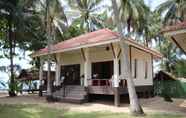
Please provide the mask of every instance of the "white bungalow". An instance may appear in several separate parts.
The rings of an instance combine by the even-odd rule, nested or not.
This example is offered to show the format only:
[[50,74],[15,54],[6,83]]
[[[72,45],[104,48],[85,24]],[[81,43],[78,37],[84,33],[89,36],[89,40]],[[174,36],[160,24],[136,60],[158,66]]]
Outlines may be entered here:
[[[63,101],[77,101],[81,102],[88,99],[87,95],[93,94],[112,95],[116,96],[115,99],[117,99],[118,93],[120,97],[120,95],[128,93],[127,88],[127,84],[125,78],[125,74],[123,69],[124,65],[124,59],[122,58],[125,51],[121,45],[120,47],[120,42],[122,45],[124,41],[128,44],[129,52],[130,68],[132,72],[132,76],[138,93],[151,93],[153,86],[153,59],[157,59],[163,57],[160,53],[156,51],[143,46],[131,39],[121,40],[118,33],[112,31],[108,29],[102,29],[100,30],[84,34],[80,36],[61,42],[57,44],[53,45],[50,53],[56,60],[56,71],[55,84],[59,89],[53,92],[53,97]],[[47,47],[34,53],[32,57],[38,57],[42,60],[48,53]],[[40,75],[40,80],[42,80],[42,66],[41,64]],[[115,100],[115,105],[117,105],[118,100]],[[114,88],[118,88],[116,93]]]

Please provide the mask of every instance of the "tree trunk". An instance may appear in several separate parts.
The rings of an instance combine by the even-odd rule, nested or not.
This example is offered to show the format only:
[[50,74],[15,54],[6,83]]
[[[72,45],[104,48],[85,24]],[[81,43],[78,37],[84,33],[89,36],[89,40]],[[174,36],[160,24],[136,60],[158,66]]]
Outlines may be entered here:
[[[143,115],[144,113],[142,108],[139,102],[136,92],[134,83],[132,77],[130,68],[129,53],[129,45],[124,42],[126,41],[123,41],[120,43],[121,48],[122,48],[124,63],[125,67],[124,65],[124,71],[126,75],[127,82],[128,88],[129,97],[130,101],[130,110],[133,115]],[[117,5],[116,0],[112,0],[112,5],[114,12],[114,16],[117,24],[117,28],[120,33],[121,37],[122,40],[124,40],[125,39],[122,32],[122,24],[119,18],[119,10]]]
[[51,76],[51,68],[50,57],[49,56],[47,62],[48,64],[47,80],[47,96],[49,99],[48,98],[49,102],[52,95],[52,85],[51,81],[52,83]]
[[50,0],[46,0],[46,25],[47,39],[48,54],[47,58],[49,59],[47,59],[48,65],[47,80],[47,99],[48,101],[52,101],[52,87],[51,72],[51,66],[50,59],[51,45],[51,28],[50,24],[51,26],[50,22],[50,18],[49,9],[50,5],[49,7],[50,3],[49,5]]
[[10,79],[9,92],[9,96],[14,97],[12,96],[16,96],[15,91],[15,87],[14,72],[13,57],[13,46],[12,31],[12,20],[10,15],[10,18],[8,20],[8,31],[9,37],[8,35],[9,39],[9,44],[10,48],[9,46],[10,52],[9,51],[10,59]]
[[148,44],[148,39],[149,38],[145,37],[145,45],[143,46],[149,47]]

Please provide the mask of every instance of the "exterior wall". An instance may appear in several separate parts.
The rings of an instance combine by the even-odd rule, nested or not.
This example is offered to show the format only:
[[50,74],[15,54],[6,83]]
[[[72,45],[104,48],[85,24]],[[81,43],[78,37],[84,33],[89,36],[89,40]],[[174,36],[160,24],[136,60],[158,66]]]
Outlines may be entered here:
[[[131,47],[131,60],[132,64],[131,62],[132,70],[132,76],[134,77],[134,59],[137,59],[137,67],[136,72],[137,70],[136,78],[133,78],[134,80],[134,82],[136,86],[147,85],[153,85],[153,73],[152,68],[153,70],[152,62],[152,58],[151,54],[145,52],[140,50],[133,47]],[[147,78],[145,78],[145,63],[147,63]]]
[[60,54],[60,63],[59,61],[60,65],[67,65],[80,64],[80,73],[81,75],[80,76],[84,74],[84,62],[82,54],[79,52],[74,52],[70,53],[64,53]]
[[[133,67],[134,63],[134,61],[132,60],[136,59],[138,60],[137,67],[137,78],[134,79],[135,84],[136,86],[153,85],[152,68],[151,54],[145,52],[138,49],[132,48],[131,51],[132,66]],[[60,54],[60,65],[65,65],[80,64],[80,71],[81,75],[80,76],[84,74],[84,60],[81,51],[75,51],[77,52],[66,53]],[[108,61],[113,60],[113,53],[111,48],[107,51],[108,50],[103,50],[103,48],[99,49],[100,48],[96,49],[91,49],[90,52],[90,62],[97,62]],[[149,63],[148,64],[148,74],[146,80],[145,77],[145,62]],[[120,60],[121,58],[123,56],[120,56]],[[132,68],[132,72],[134,69]],[[90,67],[91,69],[91,66]]]
[[90,61],[92,62],[96,62],[109,61],[113,60],[113,55],[111,49],[108,50],[110,51],[102,50],[103,51],[95,50],[90,52]]

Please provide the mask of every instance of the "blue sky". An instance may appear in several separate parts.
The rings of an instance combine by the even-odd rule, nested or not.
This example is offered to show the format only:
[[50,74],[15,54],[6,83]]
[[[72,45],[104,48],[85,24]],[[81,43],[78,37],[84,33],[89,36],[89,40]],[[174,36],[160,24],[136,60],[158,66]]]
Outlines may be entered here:
[[159,4],[160,4],[168,0],[145,0],[145,3],[150,6],[153,11]]
[[[28,55],[31,53],[27,52],[25,55],[26,56],[21,56],[23,57],[22,59],[18,58],[15,58],[14,60],[15,64],[17,64],[21,65],[22,68],[26,69],[31,67],[31,65],[29,63],[31,59]],[[145,0],[145,3],[150,6],[153,11],[159,4],[160,4],[165,1],[167,0]],[[9,64],[9,60],[5,59],[0,59],[0,66],[8,66]],[[8,79],[8,74],[1,72],[0,73],[0,79],[3,79],[3,81],[7,81]],[[19,50],[16,51],[20,53],[21,54],[19,55],[24,55],[24,53],[19,51]],[[0,56],[1,54],[3,52],[0,52]]]

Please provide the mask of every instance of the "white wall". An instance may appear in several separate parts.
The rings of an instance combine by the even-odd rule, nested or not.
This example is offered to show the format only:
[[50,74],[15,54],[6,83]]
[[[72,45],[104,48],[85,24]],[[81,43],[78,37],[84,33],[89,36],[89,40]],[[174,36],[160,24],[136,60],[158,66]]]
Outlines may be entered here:
[[61,61],[60,59],[60,65],[67,65],[80,64],[80,74],[83,75],[84,73],[84,61],[82,55],[79,51],[75,52],[67,53],[61,53],[60,56]]
[[[145,52],[138,49],[132,47],[131,49],[132,69],[132,73],[133,77],[134,77],[134,59],[137,59],[137,74],[136,78],[133,78],[134,79],[134,82],[136,86],[145,85],[152,85],[153,83],[153,78],[152,67],[151,54]],[[147,61],[147,78],[145,78],[145,64]]]
[[[136,86],[147,85],[151,85],[153,84],[152,73],[152,69],[151,54],[147,53],[137,49],[133,48],[132,47],[131,56],[132,56],[132,60],[136,58],[138,63],[137,67],[137,78],[135,79],[134,80]],[[61,65],[65,65],[80,64],[80,72],[82,76],[84,73],[84,60],[81,51],[77,51],[72,53],[64,53],[60,54],[60,63]],[[90,60],[91,62],[95,62],[108,61],[113,60],[113,54],[111,49],[111,47],[109,51],[104,50],[104,48],[102,48],[99,50],[94,49],[90,50]],[[148,63],[148,75],[146,80],[145,78],[145,61],[149,62]],[[132,61],[132,63],[134,62]],[[132,70],[134,70],[133,68]],[[91,66],[90,67],[91,69]]]

